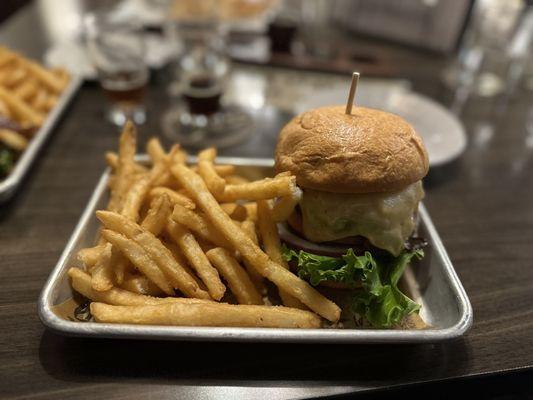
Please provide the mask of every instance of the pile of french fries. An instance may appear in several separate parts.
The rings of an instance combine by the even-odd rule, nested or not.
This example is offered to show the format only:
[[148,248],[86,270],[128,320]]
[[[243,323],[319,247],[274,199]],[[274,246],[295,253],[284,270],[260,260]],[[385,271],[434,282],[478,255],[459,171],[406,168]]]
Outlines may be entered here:
[[[79,251],[78,258],[82,265],[68,270],[73,288],[91,301],[90,310],[96,322],[188,326],[222,326],[300,328],[318,328],[322,326],[322,318],[334,322],[340,318],[340,308],[290,271],[282,257],[276,223],[288,218],[301,196],[294,177],[286,173],[252,182],[236,174],[234,165],[215,165],[216,150],[212,148],[200,151],[196,165],[187,165],[187,154],[176,144],[167,153],[156,138],[146,143],[152,166],[141,165],[135,161],[136,137],[134,124],[127,123],[120,137],[118,153],[107,153],[107,161],[113,172],[109,181],[110,197],[107,209],[95,212],[103,227],[96,246]],[[267,280],[277,287],[282,305],[275,306],[276,301],[268,296],[265,284]]]
[[[68,73],[61,69],[47,69],[39,64],[20,55],[4,47],[0,47],[0,115],[7,119],[15,122],[23,128],[28,133],[35,132],[44,122],[48,113],[55,107],[59,97],[67,85],[70,79]],[[12,149],[21,152],[27,147],[30,137],[12,129],[2,128],[0,132],[0,142]]]

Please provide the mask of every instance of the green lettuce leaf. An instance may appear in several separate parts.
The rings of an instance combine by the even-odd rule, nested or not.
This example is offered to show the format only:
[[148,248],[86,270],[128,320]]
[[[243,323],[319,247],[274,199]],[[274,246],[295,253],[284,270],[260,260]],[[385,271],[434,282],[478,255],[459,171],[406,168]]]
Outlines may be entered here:
[[[286,262],[297,262],[298,275],[315,286],[325,281],[341,283],[353,288],[352,312],[364,317],[373,326],[379,328],[390,328],[399,322],[408,315],[419,310],[420,306],[400,291],[397,285],[408,263],[415,257],[419,259],[423,257],[423,250],[410,251],[404,250],[398,257],[388,256],[374,257],[368,252],[360,256],[355,255],[352,249],[348,249],[347,253],[339,258],[315,255],[301,250],[297,252],[284,246],[282,250]],[[355,287],[360,284],[360,288]]]

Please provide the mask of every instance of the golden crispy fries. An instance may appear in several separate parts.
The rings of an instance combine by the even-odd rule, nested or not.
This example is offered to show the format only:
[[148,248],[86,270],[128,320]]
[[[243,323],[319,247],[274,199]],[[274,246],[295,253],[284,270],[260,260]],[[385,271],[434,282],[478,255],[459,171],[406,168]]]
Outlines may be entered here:
[[257,206],[256,202],[248,202],[250,203],[245,203],[244,206],[246,208],[247,212],[247,219],[253,221],[257,221]]
[[68,79],[60,79],[58,76],[47,70],[40,65],[36,63],[31,61],[27,61],[25,65],[35,77],[49,89],[55,93],[61,93],[64,89],[68,83]]
[[48,96],[47,100],[43,107],[46,112],[48,112],[54,108],[57,104],[58,100],[58,98],[54,96]]
[[[262,293],[266,293],[266,288],[263,281],[263,276],[256,271],[254,267],[244,260],[244,264],[249,275],[258,290]],[[250,220],[246,220],[241,223],[241,228],[256,245],[259,245],[258,236],[257,237],[256,227],[254,222]]]
[[[212,224],[217,228],[243,257],[248,262],[253,265],[260,274],[277,285],[279,289],[283,290],[297,298],[311,309],[330,321],[338,321],[340,314],[340,308],[334,303],[326,298],[308,284],[278,264],[272,261],[231,219],[220,207],[218,203],[207,188],[201,177],[183,165],[174,165],[171,170],[180,183],[203,211]],[[283,177],[276,179],[275,188],[281,187],[290,189],[291,183],[295,180],[291,177]],[[279,193],[276,195],[286,195],[287,193]],[[247,185],[258,186],[253,183]]]
[[127,271],[130,267],[130,262],[121,254],[117,254],[116,258],[113,264],[112,268],[114,268],[115,275],[115,279],[117,284],[122,284]]
[[93,247],[80,249],[77,255],[78,260],[82,262],[88,269],[92,268],[98,261],[102,255],[105,248],[105,244],[100,244]]
[[211,262],[217,269],[222,276],[227,281],[228,285],[240,304],[263,304],[262,298],[246,272],[239,264],[235,258],[225,249],[219,247],[206,251],[206,255]]
[[[214,165],[214,168],[216,172],[220,177],[224,177],[224,178],[233,174],[234,174],[235,170],[235,166],[231,165]],[[198,172],[198,167],[196,166],[191,166],[191,168],[194,172]]]
[[173,240],[176,242],[191,266],[196,272],[208,289],[209,293],[214,300],[219,300],[223,297],[226,288],[221,281],[217,270],[211,264],[193,235],[187,229],[173,221],[169,221],[167,230]]
[[287,196],[292,193],[296,185],[295,177],[283,176],[282,177],[266,178],[262,180],[236,185],[226,185],[223,195],[219,196],[220,200],[226,202],[230,202],[238,200],[250,200],[271,199],[276,197]]
[[239,221],[243,221],[246,219],[247,215],[247,210],[243,205],[235,203],[223,203],[219,205],[221,206],[221,208],[234,220]]
[[241,223],[241,228],[255,244],[258,245],[259,243],[255,222],[250,220],[246,220]]
[[26,80],[26,81],[13,90],[13,93],[19,97],[21,99],[26,101],[27,100],[34,97],[38,89],[38,87],[35,81],[33,80]]
[[108,290],[112,288],[114,284],[113,279],[114,276],[112,268],[113,263],[117,255],[113,256],[112,246],[108,243],[104,248],[100,257],[91,272],[92,276],[91,286],[94,290],[99,291],[104,291]]
[[48,96],[46,90],[42,89],[40,89],[33,98],[31,102],[31,104],[34,109],[39,111],[44,112],[44,108],[47,102]]
[[151,159],[153,164],[155,164],[158,162],[167,162],[167,155],[158,138],[152,138],[148,140],[146,147],[147,151]]
[[151,201],[150,208],[148,211],[146,216],[142,222],[141,227],[145,229],[153,234],[157,236],[165,229],[168,219],[172,211],[172,207],[171,202],[167,194],[163,194],[163,195],[156,197]]
[[118,233],[108,230],[103,230],[101,234],[108,241],[118,248],[136,267],[140,271],[159,287],[163,292],[169,295],[173,295],[174,292],[166,277],[155,262],[151,259],[147,252],[136,242]]
[[226,177],[225,178],[226,184],[231,185],[237,185],[247,183],[251,182],[249,180],[241,176],[237,175],[231,175]]
[[96,321],[110,323],[131,323],[151,325],[197,326],[258,327],[281,328],[319,328],[321,322],[319,317],[310,312],[278,306],[278,307],[254,305],[234,305],[214,302],[206,303],[184,304],[176,302],[151,306],[116,306],[99,303],[91,303],[90,310]]
[[171,252],[174,258],[183,268],[195,281],[202,290],[207,290],[204,283],[201,280],[196,274],[189,266],[187,260],[183,255],[180,249],[176,243],[172,243],[167,241],[168,242],[164,242],[165,247]]
[[210,191],[216,196],[221,196],[224,192],[225,184],[226,184],[225,180],[218,175],[214,167],[213,163],[216,157],[217,153],[215,148],[212,147],[201,151],[198,155],[198,172],[205,182]]
[[119,140],[119,145],[118,162],[116,167],[116,171],[114,183],[111,189],[111,194],[108,209],[112,211],[121,211],[126,194],[132,183],[132,179],[135,174],[135,163],[134,159],[136,148],[136,131],[135,127],[131,121],[127,121],[125,125]]
[[[153,163],[160,162],[164,163],[168,167],[175,163],[184,163],[186,159],[186,153],[180,149],[180,144],[173,145],[168,155],[165,152],[158,139],[153,139],[148,142],[147,146],[147,150],[153,162]],[[165,170],[154,182],[154,186],[167,186],[171,187],[176,186],[176,181],[168,169]]]
[[214,244],[219,247],[231,248],[228,241],[210,224],[208,224],[204,218],[193,211],[179,205],[175,205],[171,218],[176,222],[186,227],[205,240]]
[[143,202],[150,189],[152,179],[150,174],[146,172],[141,178],[134,182],[128,191],[124,199],[124,202],[121,214],[134,221],[137,221],[139,217],[139,212]]
[[[172,255],[172,254],[162,243],[158,238],[135,223],[116,213],[105,211],[97,211],[97,216],[107,229],[111,229],[123,235],[128,240],[133,241],[150,260],[155,264],[155,268],[163,272],[168,278],[174,288],[178,289],[184,294],[189,297],[209,299],[209,295],[198,286],[195,281],[184,269]],[[142,271],[146,275],[163,290],[165,290],[156,280],[152,278],[146,273]],[[139,268],[135,261],[126,254],[135,265]]]
[[293,212],[296,206],[300,201],[302,197],[302,191],[297,187],[295,187],[293,192],[291,195],[282,197],[277,200],[274,205],[271,212],[271,216],[274,222],[279,222],[286,221]]
[[[118,162],[119,162],[117,153],[113,152],[106,152],[105,156],[106,162],[110,168],[111,167],[115,173],[118,167]],[[147,168],[137,163],[134,163],[134,172],[137,173],[144,173],[149,172]]]
[[143,275],[130,275],[126,276],[123,282],[120,286],[123,289],[134,293],[151,296],[160,296],[165,295],[156,285]]
[[0,100],[0,115],[1,115],[7,118],[11,118],[11,113],[5,102],[4,102]]
[[191,199],[184,195],[169,188],[165,187],[156,187],[150,190],[149,197],[153,199],[153,198],[158,197],[162,195],[168,195],[169,199],[173,205],[179,205],[192,210],[196,208],[195,203]]
[[27,70],[23,68],[19,67],[15,68],[17,69],[12,70],[8,76],[6,76],[5,80],[4,78],[3,85],[9,88],[12,88],[17,86],[24,81],[28,74]]
[[132,306],[153,305],[169,303],[177,303],[190,304],[208,302],[212,302],[208,300],[170,297],[163,298],[153,297],[145,295],[133,293],[119,288],[114,287],[106,291],[96,291],[91,288],[91,276],[77,268],[70,268],[68,272],[71,279],[73,288],[79,293],[92,301],[103,302],[114,305],[128,305]]
[[[286,269],[288,269],[288,266],[282,256],[281,249],[281,244],[276,224],[273,220],[272,215],[272,211],[268,200],[257,200],[258,220],[258,225],[263,245],[264,250],[272,260]],[[279,289],[279,293],[284,305],[295,308],[306,309],[305,305],[282,289]]]
[[24,121],[28,121],[33,124],[37,126],[41,126],[44,121],[44,115],[41,113],[34,110],[29,106],[22,100],[15,95],[8,92],[5,88],[0,87],[0,98],[9,108],[12,113],[20,120]]
[[125,198],[121,214],[134,221],[137,221],[139,217],[139,212],[143,202],[154,182],[162,174],[166,167],[165,167],[164,163],[156,163],[150,171],[139,178],[130,188]]
[[24,136],[17,132],[9,129],[0,129],[0,142],[4,143],[7,146],[13,149],[18,151],[22,151],[26,148],[28,144],[28,140]]

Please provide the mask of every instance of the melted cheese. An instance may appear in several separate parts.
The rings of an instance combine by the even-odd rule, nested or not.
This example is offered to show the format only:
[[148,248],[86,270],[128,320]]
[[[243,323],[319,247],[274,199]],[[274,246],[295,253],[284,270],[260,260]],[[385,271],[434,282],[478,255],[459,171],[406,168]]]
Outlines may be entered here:
[[302,214],[303,233],[307,239],[316,242],[326,242],[359,235],[365,237],[375,246],[386,250],[394,255],[398,255],[404,247],[404,242],[413,233],[415,226],[414,215],[420,201],[424,196],[422,183],[419,181],[400,191],[391,193],[351,194],[345,194],[325,192],[305,189],[300,203]]

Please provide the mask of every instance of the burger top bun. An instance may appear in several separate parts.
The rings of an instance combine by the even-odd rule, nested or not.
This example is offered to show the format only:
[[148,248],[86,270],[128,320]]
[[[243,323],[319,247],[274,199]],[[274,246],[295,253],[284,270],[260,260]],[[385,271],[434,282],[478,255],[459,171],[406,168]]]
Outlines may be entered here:
[[295,175],[299,186],[322,191],[338,193],[365,193],[388,192],[402,189],[424,177],[428,171],[428,155],[421,138],[417,135],[412,126],[399,116],[379,110],[361,107],[354,107],[351,114],[346,115],[344,106],[329,106],[310,110],[293,118],[281,131],[276,148],[275,161],[275,168],[277,172],[289,171]]

